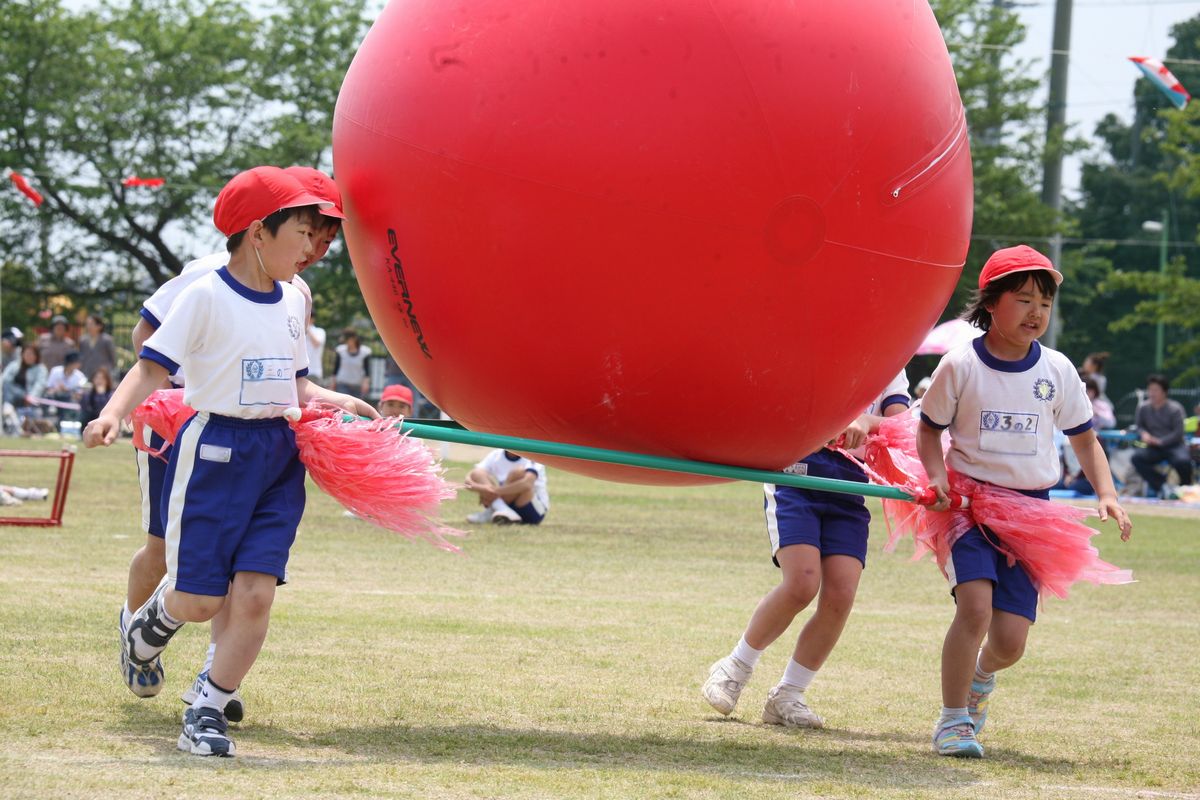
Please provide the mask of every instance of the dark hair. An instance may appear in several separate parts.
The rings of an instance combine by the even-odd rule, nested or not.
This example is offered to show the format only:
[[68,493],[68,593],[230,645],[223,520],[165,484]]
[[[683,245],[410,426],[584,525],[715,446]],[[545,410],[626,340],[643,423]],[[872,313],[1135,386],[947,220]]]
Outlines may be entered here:
[[[272,236],[276,235],[284,223],[293,218],[299,218],[314,226],[319,225],[319,207],[315,205],[304,206],[281,209],[267,216],[262,219],[263,224]],[[228,237],[226,243],[226,252],[233,253],[242,243],[247,231],[243,230]]]
[[1085,360],[1090,360],[1094,366],[1095,372],[1102,373],[1105,367],[1107,360],[1112,354],[1106,351],[1104,352],[1096,352],[1088,354]]
[[313,224],[317,229],[322,231],[327,230],[333,230],[335,235],[341,229],[342,220],[338,218],[318,213],[317,218]]
[[103,332],[106,328],[106,324],[104,318],[100,314],[96,313],[89,313],[88,318],[94,321],[101,329]]
[[[27,389],[29,388],[26,382],[26,378],[29,367],[41,363],[40,348],[32,342],[23,346],[19,366],[14,377],[16,384]],[[27,352],[33,352],[36,358],[32,365],[26,362],[25,358]]]
[[107,367],[101,366],[94,371],[89,380],[92,385],[91,391],[94,397],[96,392],[95,385],[97,377],[103,375],[105,379],[107,388],[106,391],[111,393],[114,389],[114,385],[111,373]]
[[1158,373],[1154,373],[1147,376],[1146,381],[1146,385],[1154,384],[1158,384],[1164,393],[1169,393],[1169,381],[1165,375]]
[[991,329],[992,315],[986,307],[995,305],[1005,293],[1019,291],[1029,279],[1033,280],[1036,286],[1044,296],[1052,298],[1056,295],[1057,285],[1051,273],[1046,270],[1031,270],[1011,273],[991,281],[981,290],[976,291],[968,302],[960,317],[982,330],[987,331]]
[[1083,382],[1086,391],[1090,391],[1095,393],[1098,397],[1100,394],[1099,383],[1091,377],[1087,377],[1083,377]]
[[72,363],[79,363],[81,359],[80,353],[76,351],[71,351],[64,354],[63,361],[64,365]]

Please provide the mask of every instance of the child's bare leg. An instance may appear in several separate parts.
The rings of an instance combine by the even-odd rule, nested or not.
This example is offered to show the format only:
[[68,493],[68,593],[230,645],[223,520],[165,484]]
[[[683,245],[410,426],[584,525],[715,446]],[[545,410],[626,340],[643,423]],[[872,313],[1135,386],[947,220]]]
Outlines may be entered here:
[[747,644],[758,650],[764,649],[786,631],[798,613],[807,607],[815,597],[821,585],[821,559],[819,550],[812,545],[798,544],[781,548],[775,555],[782,572],[782,581],[762,599],[753,614],[744,635]]
[[209,673],[209,680],[231,692],[237,688],[254,663],[265,640],[277,581],[275,576],[256,572],[239,572],[235,576],[230,589],[228,618],[219,636],[213,665]]
[[793,656],[795,661],[813,671],[820,669],[834,648],[845,626],[852,608],[863,569],[862,563],[856,557],[845,555],[831,555],[821,559],[821,570],[822,576],[817,607],[815,612],[802,629]]
[[[534,487],[531,486],[523,492],[507,502],[510,507],[522,507],[532,502],[534,497]],[[506,478],[506,483],[510,483],[522,479],[527,472],[522,469],[513,469]]]
[[989,628],[986,642],[979,657],[979,668],[986,673],[993,673],[1017,663],[1023,655],[1031,623],[1026,617],[999,610],[994,610]]
[[942,692],[943,706],[947,708],[966,708],[979,648],[992,620],[992,602],[993,588],[991,580],[981,579],[958,584],[955,588],[956,612],[945,638],[942,655]]
[[127,597],[126,606],[131,613],[137,611],[146,601],[154,591],[166,573],[165,552],[165,542],[163,538],[147,534],[145,543],[134,555],[130,564],[127,582]]

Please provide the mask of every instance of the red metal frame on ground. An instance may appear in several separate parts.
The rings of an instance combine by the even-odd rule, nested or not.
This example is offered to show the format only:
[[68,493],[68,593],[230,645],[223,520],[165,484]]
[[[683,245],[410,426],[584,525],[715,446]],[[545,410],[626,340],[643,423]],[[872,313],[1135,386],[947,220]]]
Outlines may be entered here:
[[58,474],[49,517],[42,518],[34,517],[0,517],[0,525],[48,526],[61,526],[75,454],[75,447],[69,447],[59,451],[38,451],[0,450],[0,457],[17,457],[56,458],[60,459]]

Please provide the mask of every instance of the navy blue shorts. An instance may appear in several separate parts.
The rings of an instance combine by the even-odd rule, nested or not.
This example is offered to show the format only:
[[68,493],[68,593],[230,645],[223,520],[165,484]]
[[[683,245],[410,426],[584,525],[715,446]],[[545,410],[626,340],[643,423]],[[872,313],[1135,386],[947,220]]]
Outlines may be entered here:
[[234,573],[248,571],[273,575],[281,582],[285,581],[288,557],[305,505],[304,469],[298,457],[294,434],[284,419],[246,420],[199,412],[180,429],[165,476],[164,513],[168,574],[177,590],[203,595],[225,596]]
[[[142,528],[149,535],[159,538],[164,538],[164,531],[162,509],[162,488],[168,460],[171,456],[169,444],[160,457],[151,456],[143,451],[135,450],[141,498]],[[150,447],[157,450],[165,444],[164,439],[152,431],[149,426],[144,426],[145,437]]]
[[523,506],[510,506],[521,518],[522,524],[537,525],[546,517],[547,510],[536,498]]
[[[1021,564],[1017,562],[1010,566],[1007,557],[993,545],[996,535],[986,528],[972,527],[953,545],[946,569],[952,596],[958,584],[981,579],[991,580],[993,587],[992,608],[1022,616],[1035,623],[1038,598],[1038,590]],[[1048,490],[1019,491],[1023,494],[1048,501]]]
[[[845,555],[855,557],[865,566],[870,518],[863,496],[798,488],[766,483],[764,504],[768,533],[772,547],[772,560],[778,566],[776,555],[780,548],[797,544],[807,544],[816,547],[822,556]],[[830,451],[821,450],[797,464],[804,466],[803,472],[814,477],[827,477],[866,483],[868,479],[859,468],[843,457]]]

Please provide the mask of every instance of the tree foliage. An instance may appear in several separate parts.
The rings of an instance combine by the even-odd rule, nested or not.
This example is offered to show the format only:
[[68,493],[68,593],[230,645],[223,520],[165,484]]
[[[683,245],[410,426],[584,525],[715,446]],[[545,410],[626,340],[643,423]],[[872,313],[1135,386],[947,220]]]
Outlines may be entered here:
[[[0,11],[10,32],[0,47],[0,161],[25,173],[47,200],[39,210],[11,191],[0,194],[0,232],[11,246],[7,257],[32,265],[44,295],[66,294],[85,304],[137,305],[143,294],[179,272],[201,241],[221,246],[209,220],[214,193],[235,173],[255,163],[329,165],[333,109],[340,81],[367,26],[363,0],[281,0],[273,10],[257,15],[231,0],[120,0],[73,12],[60,0],[0,0]],[[161,189],[127,188],[120,181],[131,175],[165,178]]]

